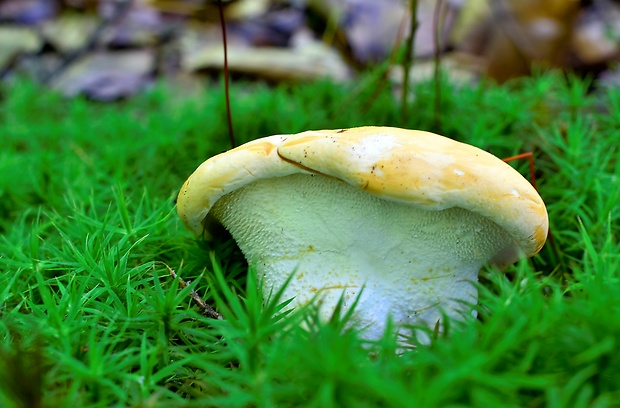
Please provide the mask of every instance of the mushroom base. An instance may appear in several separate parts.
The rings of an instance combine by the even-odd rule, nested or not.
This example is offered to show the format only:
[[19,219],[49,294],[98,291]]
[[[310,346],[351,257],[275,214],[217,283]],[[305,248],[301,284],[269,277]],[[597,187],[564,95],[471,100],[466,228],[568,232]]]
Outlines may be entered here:
[[477,292],[472,283],[476,281],[480,268],[499,254],[513,251],[515,244],[506,232],[492,221],[464,209],[454,208],[438,211],[428,211],[409,204],[385,200],[327,176],[298,174],[277,178],[257,181],[224,196],[215,204],[210,213],[229,230],[249,262],[255,263],[259,275],[263,280],[265,295],[282,286],[289,275],[295,271],[295,275],[284,292],[284,299],[294,298],[291,307],[318,299],[321,318],[329,319],[342,295],[346,309],[359,297],[354,316],[356,323],[364,329],[364,337],[377,340],[383,335],[389,315],[401,334],[411,335],[407,326],[425,324],[432,328],[440,320],[442,311],[452,318],[460,319],[477,301]]

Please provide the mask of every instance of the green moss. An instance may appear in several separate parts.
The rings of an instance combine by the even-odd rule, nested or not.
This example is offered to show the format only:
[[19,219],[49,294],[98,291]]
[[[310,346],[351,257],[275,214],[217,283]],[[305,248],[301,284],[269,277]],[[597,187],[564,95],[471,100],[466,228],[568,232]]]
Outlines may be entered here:
[[[442,84],[441,116],[437,122],[432,84],[419,84],[407,118],[401,118],[399,102],[386,90],[375,94],[376,82],[370,75],[357,86],[335,85],[327,82],[271,88],[251,83],[232,87],[234,124],[239,142],[272,134],[364,125],[387,125],[430,130],[482,147],[503,158],[527,150],[535,152],[539,189],[548,207],[553,238],[538,256],[508,269],[505,274],[484,271],[478,318],[450,326],[448,335],[435,336],[431,346],[399,351],[396,340],[388,335],[377,344],[364,344],[353,330],[343,329],[346,316],[336,316],[332,322],[319,323],[312,308],[280,315],[277,297],[263,305],[255,279],[230,241],[208,244],[195,241],[180,223],[174,211],[174,197],[186,177],[206,158],[229,147],[221,87],[207,88],[202,94],[184,98],[164,84],[131,101],[113,105],[94,104],[80,99],[69,100],[24,81],[4,87],[0,115],[0,406],[321,406],[481,406],[610,406],[620,401],[620,246],[616,240],[620,225],[620,92],[615,90],[587,93],[587,82],[549,74],[501,86],[486,84],[469,87]],[[204,318],[188,296],[193,288],[224,315],[222,322]],[[181,289],[164,264],[192,282],[189,288]],[[515,164],[525,175],[527,163]],[[302,320],[311,330],[299,329]]]

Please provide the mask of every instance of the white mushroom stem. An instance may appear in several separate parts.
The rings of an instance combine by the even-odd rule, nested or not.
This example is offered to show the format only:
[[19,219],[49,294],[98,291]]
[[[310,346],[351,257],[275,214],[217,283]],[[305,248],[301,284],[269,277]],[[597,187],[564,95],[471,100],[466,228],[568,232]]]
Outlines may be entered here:
[[320,314],[325,318],[331,316],[340,297],[344,295],[345,306],[349,307],[360,296],[354,315],[368,339],[377,339],[383,334],[388,315],[402,329],[411,324],[426,324],[432,328],[440,319],[442,310],[449,316],[458,319],[476,303],[477,291],[473,285],[482,266],[494,257],[514,259],[517,245],[505,230],[487,218],[462,208],[453,208],[436,211],[380,198],[338,180],[320,175],[295,174],[256,181],[225,195],[214,204],[210,214],[228,229],[248,260],[256,265],[259,274],[264,280],[265,295],[283,285],[288,276],[295,271],[294,277],[284,292],[284,298],[295,298],[290,307],[308,303],[316,296],[320,304]]

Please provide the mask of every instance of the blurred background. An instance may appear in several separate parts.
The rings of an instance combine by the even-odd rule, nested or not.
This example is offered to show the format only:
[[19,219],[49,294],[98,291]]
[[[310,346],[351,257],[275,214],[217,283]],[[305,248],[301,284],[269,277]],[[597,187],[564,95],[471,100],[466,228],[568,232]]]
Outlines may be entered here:
[[220,13],[225,18],[230,72],[233,77],[276,83],[328,78],[334,81],[355,81],[361,73],[371,69],[382,69],[396,91],[408,70],[412,81],[429,79],[438,63],[453,81],[473,82],[485,77],[500,83],[551,68],[590,77],[594,86],[604,87],[620,85],[620,1],[600,0],[249,0],[223,1],[183,0],[0,0],[0,81],[26,77],[69,95],[84,95],[93,100],[110,101],[131,97],[162,78],[173,82],[182,90],[200,89],[204,82],[220,78],[223,66],[223,43]]

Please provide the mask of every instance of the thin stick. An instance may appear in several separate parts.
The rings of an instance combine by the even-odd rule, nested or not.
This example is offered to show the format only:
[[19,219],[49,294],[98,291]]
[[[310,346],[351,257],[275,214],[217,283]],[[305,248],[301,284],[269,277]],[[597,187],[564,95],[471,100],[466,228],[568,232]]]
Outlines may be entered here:
[[434,45],[434,85],[435,89],[434,96],[434,118],[435,126],[439,132],[441,129],[441,88],[441,57],[442,39],[440,33],[445,15],[444,10],[444,4],[443,0],[438,0],[435,7],[433,23],[434,33],[433,39]]
[[233,129],[233,125],[232,118],[230,102],[229,85],[229,81],[228,58],[227,46],[226,25],[224,16],[222,0],[218,0],[218,4],[219,14],[221,26],[223,45],[224,59],[224,70],[225,92],[226,105],[229,136],[230,143],[232,148],[236,147]]
[[[529,165],[531,181],[532,186],[538,191],[535,174],[535,169],[533,153],[531,152],[526,152],[521,154],[502,159],[504,162],[508,162],[522,159],[527,158],[529,162]],[[549,228],[548,233],[548,240],[551,245],[552,251],[557,258],[561,260],[562,259],[562,255],[556,244],[551,228]],[[559,262],[563,263],[562,261]]]
[[[406,24],[406,13],[400,23],[390,54],[387,66],[382,73],[378,83],[375,87],[371,96],[367,100],[362,107],[362,112],[367,112],[374,103],[387,84],[389,77],[390,68],[395,65],[403,35]],[[358,91],[356,97],[362,92]]]
[[418,25],[417,20],[417,0],[410,0],[411,26],[409,35],[407,39],[405,55],[404,54],[403,66],[404,74],[401,105],[401,118],[403,122],[406,120],[408,94],[410,71],[414,57],[415,48],[414,44],[415,38],[415,33],[417,30]]
[[[190,296],[199,306],[203,310],[203,314],[209,318],[219,320],[223,320],[223,317],[214,309],[205,302],[202,299],[199,294],[195,291],[191,289]],[[181,288],[185,288],[192,282],[187,282],[182,279],[172,268],[165,263],[161,262],[168,270],[170,274],[174,279],[178,279],[180,284]]]
[[517,155],[502,159],[504,162],[508,162],[521,159],[527,158],[529,161],[530,175],[531,179],[531,183],[536,190],[538,191],[535,174],[535,168],[533,155],[530,151],[525,153],[519,154]]

